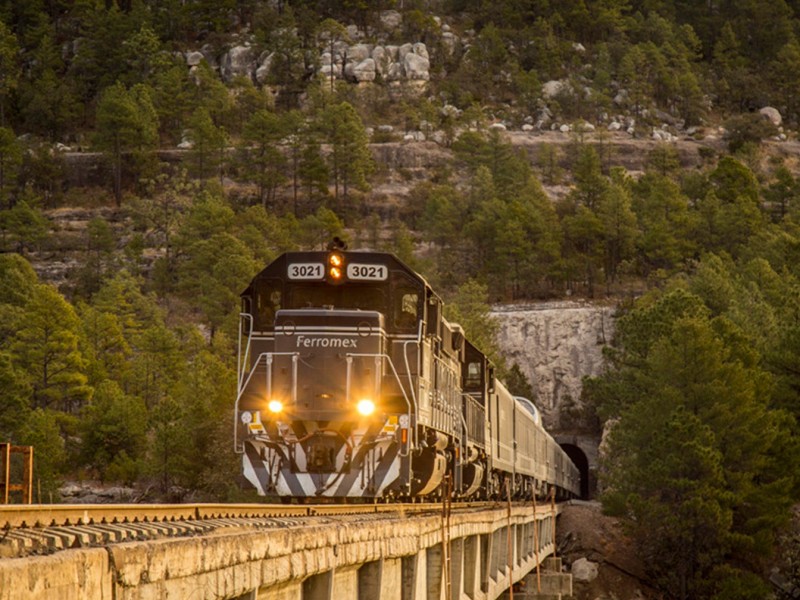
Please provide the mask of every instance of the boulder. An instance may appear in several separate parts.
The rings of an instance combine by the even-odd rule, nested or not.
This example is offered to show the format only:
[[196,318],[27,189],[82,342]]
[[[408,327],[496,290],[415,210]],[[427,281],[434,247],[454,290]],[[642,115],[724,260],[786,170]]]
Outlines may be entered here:
[[441,39],[442,45],[446,55],[451,56],[454,54],[456,49],[459,42],[459,38],[451,32],[446,31],[442,34]]
[[455,106],[450,104],[445,104],[439,111],[442,116],[446,118],[455,119],[459,117],[462,111]]
[[201,52],[197,51],[193,51],[191,52],[187,52],[185,56],[187,65],[190,67],[199,65],[201,61],[205,58]]
[[376,46],[372,52],[372,58],[375,62],[376,72],[383,76],[385,75],[391,62],[391,60],[384,46]]
[[353,67],[352,71],[352,75],[357,82],[370,82],[375,80],[376,76],[376,64],[373,58],[367,58],[362,61]]
[[489,126],[490,131],[491,130],[502,131],[506,131],[507,127],[502,123],[497,122],[499,123],[494,123]]
[[430,60],[429,54],[426,45],[423,43],[419,42],[414,44],[413,45],[413,52],[418,55],[428,60]]
[[322,65],[319,70],[319,73],[326,78],[330,78],[331,76],[335,78],[341,78],[342,74],[341,66],[335,64],[333,65],[327,64],[329,65]]
[[598,577],[598,564],[591,561],[585,558],[580,558],[573,562],[571,569],[573,579],[578,582],[589,583]]
[[254,50],[248,46],[235,46],[228,51],[223,57],[221,64],[221,75],[224,82],[229,83],[237,76],[244,76],[251,77],[254,69]]
[[274,57],[274,53],[263,53],[259,60],[259,65],[256,70],[255,76],[258,84],[262,85],[266,84],[267,80]]
[[532,124],[524,123],[521,128],[523,132],[530,132],[534,130],[534,126]]
[[551,99],[558,95],[564,89],[567,84],[563,81],[559,80],[551,80],[542,85],[542,96],[546,99]]
[[403,62],[408,54],[413,53],[413,44],[407,42],[398,48],[398,54],[397,61]]
[[782,117],[779,111],[772,107],[767,106],[760,109],[759,113],[772,122],[776,127],[781,125],[782,121]]
[[348,62],[359,63],[370,57],[372,53],[372,48],[366,44],[356,44],[347,48],[347,58]]
[[390,64],[385,74],[385,79],[390,82],[403,80],[402,79],[404,75],[403,65],[399,63],[395,62]]
[[429,60],[415,53],[406,53],[404,60],[404,65],[406,78],[410,80],[418,80],[427,81],[431,78],[429,73],[430,65]]

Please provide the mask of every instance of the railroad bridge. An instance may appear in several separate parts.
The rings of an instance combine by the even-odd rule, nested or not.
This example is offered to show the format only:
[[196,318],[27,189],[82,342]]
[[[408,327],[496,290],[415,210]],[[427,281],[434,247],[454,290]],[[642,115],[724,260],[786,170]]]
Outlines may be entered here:
[[555,527],[559,506],[486,504],[455,508],[449,512],[436,505],[300,506],[260,505],[185,505],[166,507],[136,505],[92,507],[70,505],[0,507],[0,525],[5,524],[5,535],[0,534],[0,600],[56,600],[212,599],[262,600],[493,600],[532,571],[538,574],[532,595],[529,590],[525,597],[556,598],[571,594],[571,576],[560,573],[560,561],[555,558]]

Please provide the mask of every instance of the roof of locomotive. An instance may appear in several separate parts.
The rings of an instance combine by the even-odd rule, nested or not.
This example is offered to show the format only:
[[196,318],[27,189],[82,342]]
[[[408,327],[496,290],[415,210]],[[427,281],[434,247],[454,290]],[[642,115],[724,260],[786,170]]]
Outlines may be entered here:
[[419,282],[436,297],[438,296],[431,288],[425,278],[394,255],[390,253],[365,250],[337,250],[305,251],[295,251],[283,253],[263,269],[253,278],[248,286],[240,295],[245,296],[252,294],[252,287],[254,282],[262,279],[269,278],[287,279],[287,269],[290,262],[303,262],[320,261],[324,263],[331,252],[337,252],[344,255],[349,261],[355,256],[359,262],[366,264],[386,264],[390,270],[401,270]]

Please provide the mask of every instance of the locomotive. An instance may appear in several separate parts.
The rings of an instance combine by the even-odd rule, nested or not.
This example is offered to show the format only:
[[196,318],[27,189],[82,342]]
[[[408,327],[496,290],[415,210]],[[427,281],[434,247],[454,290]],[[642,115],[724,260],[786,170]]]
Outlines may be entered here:
[[579,494],[579,471],[545,429],[531,401],[513,396],[501,382],[488,358],[467,340],[461,327],[444,319],[442,301],[425,279],[390,253],[346,250],[340,243],[327,251],[285,252],[253,278],[241,297],[237,393],[233,445],[242,456],[244,477],[262,495],[309,499],[435,499],[449,493],[455,499],[527,498],[554,493],[559,499]]

